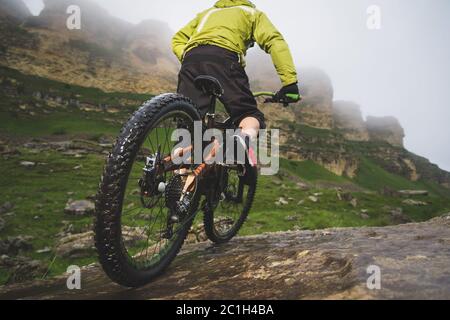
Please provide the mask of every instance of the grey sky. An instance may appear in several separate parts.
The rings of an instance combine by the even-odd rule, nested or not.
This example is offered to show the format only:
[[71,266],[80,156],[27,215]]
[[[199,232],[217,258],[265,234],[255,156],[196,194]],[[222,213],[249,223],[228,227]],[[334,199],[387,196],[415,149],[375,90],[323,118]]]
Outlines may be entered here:
[[[266,12],[288,41],[300,69],[305,66],[316,66],[325,70],[331,77],[335,90],[335,99],[352,100],[361,105],[365,115],[385,116],[394,115],[400,120],[406,131],[406,148],[427,158],[450,171],[450,38],[450,1],[446,0],[295,0],[253,0],[261,10]],[[215,0],[172,0],[168,1],[146,0],[95,0],[114,15],[134,23],[150,18],[166,21],[175,31],[194,17],[196,13],[214,4]],[[380,6],[382,13],[382,30],[370,31],[366,28],[367,8],[374,4]],[[42,0],[25,0],[37,12],[42,6]]]

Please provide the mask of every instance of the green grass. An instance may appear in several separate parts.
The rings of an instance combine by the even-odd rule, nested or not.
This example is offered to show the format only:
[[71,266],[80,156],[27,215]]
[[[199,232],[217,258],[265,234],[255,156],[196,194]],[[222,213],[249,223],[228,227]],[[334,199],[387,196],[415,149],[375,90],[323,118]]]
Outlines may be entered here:
[[[22,154],[16,157],[7,159],[0,158],[0,203],[10,202],[14,204],[14,216],[6,218],[6,228],[2,232],[2,239],[10,236],[25,235],[34,237],[33,244],[33,251],[26,254],[34,258],[49,263],[53,258],[54,252],[46,254],[38,254],[34,251],[47,247],[55,248],[55,242],[56,234],[60,232],[64,221],[74,224],[76,230],[89,229],[93,218],[84,218],[72,217],[64,214],[64,208],[69,198],[76,199],[85,199],[89,196],[95,194],[104,161],[103,157],[95,155],[88,155],[83,159],[76,159],[70,156],[64,156],[54,151],[44,151],[38,154],[29,153],[25,150],[21,150]],[[57,258],[56,263],[50,271],[50,275],[61,274],[72,261]],[[37,167],[29,169],[18,165],[22,161],[31,161],[38,163]],[[74,170],[80,163],[84,166],[81,170]],[[93,262],[95,260],[93,256],[89,261]],[[0,278],[5,277],[0,271]]]
[[340,183],[347,183],[350,181],[343,177],[338,176],[312,161],[302,161],[304,162],[285,160],[287,159],[280,159],[280,164],[281,168],[287,171],[308,181],[324,181]]
[[37,115],[32,117],[26,115],[16,114],[9,112],[0,112],[0,133],[4,133],[10,135],[28,137],[36,137],[80,134],[87,135],[117,135],[121,126],[117,124],[104,121],[104,115],[93,113],[89,113],[78,111],[72,112],[55,112],[49,115]]
[[400,176],[390,173],[384,170],[379,166],[372,161],[366,158],[361,158],[360,166],[357,173],[357,177],[353,180],[359,185],[371,190],[379,191],[386,187],[396,190],[412,189],[413,190],[421,189],[420,185]]

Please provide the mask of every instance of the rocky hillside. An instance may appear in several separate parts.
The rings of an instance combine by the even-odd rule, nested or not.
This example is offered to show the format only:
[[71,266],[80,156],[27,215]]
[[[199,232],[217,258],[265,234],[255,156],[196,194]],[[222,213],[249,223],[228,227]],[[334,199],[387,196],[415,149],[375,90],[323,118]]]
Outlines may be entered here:
[[[257,236],[237,238],[227,245],[216,247],[206,242],[187,246],[166,273],[154,282],[142,288],[131,291],[113,284],[95,264],[82,270],[82,290],[68,291],[65,286],[66,277],[59,277],[50,281],[42,281],[0,288],[0,299],[295,299],[450,299],[450,272],[448,266],[450,262],[450,216],[444,216],[424,223],[381,228],[357,228],[265,234]],[[378,266],[381,272],[381,288],[377,290],[368,290],[369,266]]]
[[[350,101],[335,101],[333,85],[328,75],[323,71],[317,68],[302,68],[299,72],[301,94],[305,97],[297,107],[280,110],[279,106],[260,105],[267,116],[269,127],[282,128],[280,148],[283,156],[290,159],[303,161],[311,160],[340,176],[354,177],[362,170],[362,163],[367,159],[375,162],[387,171],[407,178],[412,181],[422,180],[436,183],[447,188],[450,184],[450,173],[440,169],[429,161],[410,152],[404,148],[405,132],[397,118],[389,117],[376,117],[370,116],[364,119],[361,111],[361,107]],[[252,85],[255,90],[277,90],[280,85],[275,71],[268,56],[258,52],[252,52],[248,58],[248,72],[253,80]]]
[[[177,62],[171,53],[169,43],[172,33],[167,24],[150,20],[134,25],[110,16],[105,10],[89,0],[46,0],[44,9],[37,18],[22,11],[23,4],[22,0],[0,2],[0,46],[0,64],[26,73],[73,84],[99,88],[106,91],[116,91],[142,93],[159,92],[174,90],[176,82]],[[68,30],[66,26],[67,14],[67,6],[76,4],[80,6],[82,14],[81,30]],[[21,19],[12,19],[17,16]]]
[[25,4],[21,1],[13,0],[0,0],[0,17],[5,18],[10,18],[14,20],[18,23],[22,22],[27,18],[31,16],[31,14],[29,10]]

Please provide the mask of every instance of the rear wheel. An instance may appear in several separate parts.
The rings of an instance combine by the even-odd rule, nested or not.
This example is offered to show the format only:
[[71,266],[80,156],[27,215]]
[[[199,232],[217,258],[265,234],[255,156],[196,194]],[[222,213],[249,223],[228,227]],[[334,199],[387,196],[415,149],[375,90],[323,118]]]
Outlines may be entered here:
[[221,244],[228,242],[237,234],[246,220],[251,209],[255,196],[257,184],[257,173],[252,174],[250,180],[247,176],[246,179],[240,177],[239,170],[227,168],[223,168],[222,178],[221,176],[222,185],[215,195],[216,199],[209,198],[204,210],[204,224],[207,237],[214,243]]
[[198,206],[199,196],[195,195],[188,213],[177,222],[172,222],[173,210],[172,201],[181,195],[180,182],[183,178],[178,171],[152,170],[152,168],[161,168],[161,161],[170,154],[176,143],[171,141],[171,136],[174,130],[182,128],[193,132],[194,122],[202,120],[190,99],[174,94],[166,94],[155,98],[143,105],[132,117],[122,130],[115,146],[107,161],[96,201],[95,242],[101,265],[108,276],[118,284],[128,287],[138,287],[146,284],[162,273],[173,260],[181,248],[190,228]]

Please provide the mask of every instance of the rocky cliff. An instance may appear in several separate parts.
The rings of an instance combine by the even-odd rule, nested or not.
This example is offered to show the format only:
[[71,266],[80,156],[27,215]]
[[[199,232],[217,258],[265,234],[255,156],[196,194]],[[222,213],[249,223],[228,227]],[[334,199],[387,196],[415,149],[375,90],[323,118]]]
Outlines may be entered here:
[[22,22],[31,15],[30,11],[29,10],[25,4],[21,1],[15,0],[0,0],[0,17],[5,18],[11,18],[17,21],[18,22]]
[[344,101],[335,101],[333,104],[333,116],[335,128],[341,131],[346,139],[354,141],[369,141],[369,134],[366,123],[363,118],[360,106],[352,102]]
[[391,117],[377,117],[369,116],[367,119],[367,126],[369,133],[371,141],[385,141],[389,143],[394,146],[403,147],[403,140],[405,136],[404,131],[397,118]]
[[[57,0],[46,0],[44,9],[38,17],[28,17],[22,25],[0,24],[1,31],[0,40],[3,45],[0,51],[0,64],[26,73],[73,84],[99,88],[111,92],[134,92],[141,93],[173,91],[176,85],[177,63],[170,50],[169,42],[172,33],[167,24],[156,21],[145,21],[136,26],[111,16],[105,10],[88,0],[61,1]],[[79,5],[82,13],[80,30],[67,30],[66,21],[69,16],[66,12],[68,5]],[[14,13],[3,12],[9,16]],[[13,35],[15,41],[10,40]],[[16,1],[23,4],[21,0]]]
[[[81,280],[82,290],[66,290],[66,276],[47,281],[40,281],[0,288],[0,299],[284,299],[450,299],[450,271],[448,267],[450,260],[450,216],[446,215],[424,223],[378,228],[356,228],[264,234],[257,236],[236,238],[227,245],[216,246],[206,243],[186,246],[175,262],[162,277],[143,288],[128,290],[111,283],[97,265],[82,269]],[[380,270],[380,288],[374,289],[375,282],[369,279],[374,269]]]

